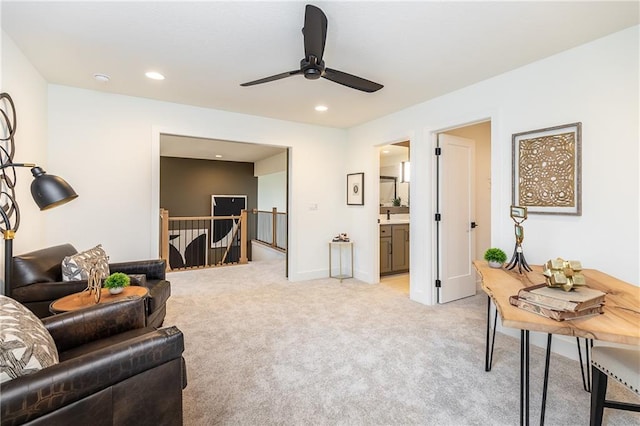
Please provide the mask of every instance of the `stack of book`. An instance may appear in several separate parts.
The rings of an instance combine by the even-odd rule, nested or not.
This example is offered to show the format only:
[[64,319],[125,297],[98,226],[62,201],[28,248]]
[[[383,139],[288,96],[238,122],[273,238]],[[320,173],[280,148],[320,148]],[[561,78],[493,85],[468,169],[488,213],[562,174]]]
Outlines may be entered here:
[[565,291],[559,288],[548,287],[545,283],[533,286],[524,288],[519,291],[517,296],[510,296],[510,303],[524,310],[538,314],[559,321],[570,320],[598,314],[604,313],[603,307],[605,299],[605,293],[601,291],[584,286],[578,287],[570,291]]

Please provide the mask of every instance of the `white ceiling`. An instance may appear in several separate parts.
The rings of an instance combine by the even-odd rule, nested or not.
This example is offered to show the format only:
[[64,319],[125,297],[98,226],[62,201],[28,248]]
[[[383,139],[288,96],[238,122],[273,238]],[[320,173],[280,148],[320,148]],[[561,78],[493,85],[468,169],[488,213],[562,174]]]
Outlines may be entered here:
[[[239,87],[240,83],[295,69],[304,55],[302,32],[305,2],[242,1],[154,2],[94,1],[43,2],[2,0],[2,27],[48,82],[58,84],[332,127],[348,128],[458,89],[639,23],[639,2],[585,1],[556,2],[412,1],[322,1],[314,2],[328,17],[328,33],[324,58],[327,66],[385,84],[383,89],[370,95],[324,80],[311,81],[299,76],[252,87]],[[165,81],[152,81],[143,76],[147,70],[156,70],[167,76]],[[107,84],[94,81],[94,73],[104,73],[112,78]],[[312,108],[319,103],[329,106],[328,112],[318,113]]]
[[286,148],[267,145],[217,140],[162,134],[160,138],[160,155],[166,157],[172,157],[202,159],[221,161],[248,162],[255,162],[285,152]]

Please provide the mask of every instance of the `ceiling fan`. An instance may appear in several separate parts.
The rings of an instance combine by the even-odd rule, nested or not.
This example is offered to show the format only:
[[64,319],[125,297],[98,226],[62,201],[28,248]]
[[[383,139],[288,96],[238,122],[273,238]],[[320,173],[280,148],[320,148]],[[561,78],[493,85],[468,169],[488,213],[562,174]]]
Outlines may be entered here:
[[301,60],[299,69],[279,74],[253,81],[241,84],[244,87],[270,82],[292,76],[301,74],[308,79],[315,80],[321,77],[342,85],[355,89],[370,93],[383,88],[383,85],[340,71],[325,67],[324,61],[322,60],[325,46],[327,27],[327,17],[319,8],[312,5],[306,5],[304,25],[302,30],[304,38],[305,57]]

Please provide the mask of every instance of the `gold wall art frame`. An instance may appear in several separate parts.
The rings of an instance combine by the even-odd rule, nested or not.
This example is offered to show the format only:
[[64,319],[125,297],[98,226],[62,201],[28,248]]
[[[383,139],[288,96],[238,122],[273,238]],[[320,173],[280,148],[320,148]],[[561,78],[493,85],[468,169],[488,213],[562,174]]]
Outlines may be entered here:
[[527,207],[528,214],[576,215],[580,216],[582,212],[581,191],[581,122],[557,126],[512,134],[512,205]]

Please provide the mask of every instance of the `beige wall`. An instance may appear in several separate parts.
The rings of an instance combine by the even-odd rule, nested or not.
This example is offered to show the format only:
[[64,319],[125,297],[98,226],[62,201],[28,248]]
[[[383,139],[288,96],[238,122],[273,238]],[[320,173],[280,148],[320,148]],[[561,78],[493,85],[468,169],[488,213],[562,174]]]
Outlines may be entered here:
[[474,140],[476,142],[475,147],[475,180],[476,184],[475,205],[475,220],[479,227],[475,229],[475,251],[477,259],[481,259],[487,248],[491,247],[491,121],[485,122],[446,131],[446,133],[452,135]]

